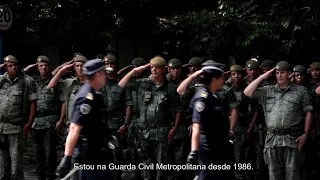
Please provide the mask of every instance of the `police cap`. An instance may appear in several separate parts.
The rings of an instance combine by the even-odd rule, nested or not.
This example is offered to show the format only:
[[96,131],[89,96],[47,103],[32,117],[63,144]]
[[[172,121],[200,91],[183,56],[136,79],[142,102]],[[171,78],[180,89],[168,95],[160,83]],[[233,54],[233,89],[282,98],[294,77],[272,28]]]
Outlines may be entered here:
[[159,68],[165,67],[166,65],[166,61],[161,57],[154,57],[154,58],[150,60],[150,64],[151,64],[156,67]]
[[224,70],[220,68],[224,65],[220,63],[212,63],[203,67],[202,68],[204,74],[204,78],[211,78],[215,76],[215,75],[219,75],[221,76],[224,72]]
[[89,76],[92,75],[97,72],[103,70],[112,71],[113,69],[109,67],[105,67],[107,66],[103,63],[105,62],[100,59],[94,59],[87,61],[83,66],[83,70],[84,74],[89,75]]
[[15,59],[17,58],[11,55],[9,55],[4,58],[4,62],[18,63],[19,63],[17,59]]
[[132,66],[133,65],[136,67],[138,67],[146,64],[146,62],[143,58],[137,57],[138,58],[134,58],[132,62]]
[[261,67],[269,67],[273,68],[274,66],[274,62],[271,60],[268,59],[263,61],[262,60]]
[[172,68],[182,67],[182,65],[181,61],[175,58],[174,58],[170,60],[169,60],[168,65],[171,69]]
[[45,62],[50,64],[51,62],[47,56],[41,55],[37,57],[37,63],[41,62]]
[[293,68],[293,72],[297,72],[306,73],[307,71],[306,67],[305,67],[302,65],[297,65]]
[[200,65],[204,66],[208,65],[212,63],[214,63],[216,62],[212,60],[208,60],[206,61]]
[[76,56],[74,61],[76,62],[80,62],[84,63],[87,62],[87,58],[85,56],[79,55],[77,56]]
[[257,61],[253,60],[250,60],[246,62],[246,67],[248,68],[255,69],[259,68],[259,65]]
[[99,54],[95,57],[98,59],[102,59],[106,56],[103,54]]
[[243,68],[239,65],[233,65],[230,67],[230,71],[233,72],[242,72],[243,70]]
[[276,66],[276,70],[281,71],[290,71],[290,64],[288,62],[284,61],[281,61],[277,63]]
[[310,68],[315,69],[316,69],[320,70],[320,62],[313,62],[310,66]]
[[116,57],[110,54],[106,56],[105,56],[103,60],[104,60],[105,63],[116,64],[117,62],[117,61]]
[[202,62],[202,61],[200,57],[194,57],[192,58],[191,58],[188,64],[191,65],[196,66],[200,66]]
[[82,54],[77,52],[75,54],[74,52],[74,57],[81,56]]

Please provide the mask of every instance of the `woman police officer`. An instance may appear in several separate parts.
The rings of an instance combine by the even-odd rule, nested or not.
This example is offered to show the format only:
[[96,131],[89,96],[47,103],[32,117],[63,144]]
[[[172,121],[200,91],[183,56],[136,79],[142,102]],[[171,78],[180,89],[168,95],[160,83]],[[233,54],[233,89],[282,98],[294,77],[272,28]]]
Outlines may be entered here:
[[198,180],[219,179],[227,179],[226,171],[222,170],[216,170],[208,169],[209,165],[222,165],[226,163],[226,155],[228,144],[228,137],[229,127],[228,116],[224,113],[225,111],[221,102],[216,94],[224,85],[225,79],[223,76],[224,71],[220,68],[222,64],[214,63],[210,63],[202,68],[202,72],[203,74],[200,81],[203,85],[197,92],[191,100],[190,105],[193,110],[192,120],[193,124],[192,131],[192,139],[191,151],[188,156],[187,163],[196,164],[198,163],[198,156],[200,160],[200,164],[205,165],[206,169],[199,170]]

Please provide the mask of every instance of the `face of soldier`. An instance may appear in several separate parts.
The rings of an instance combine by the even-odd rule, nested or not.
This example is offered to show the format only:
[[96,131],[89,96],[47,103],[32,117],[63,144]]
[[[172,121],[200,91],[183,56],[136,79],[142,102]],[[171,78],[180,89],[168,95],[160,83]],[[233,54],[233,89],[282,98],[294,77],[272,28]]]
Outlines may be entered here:
[[38,70],[41,75],[45,75],[49,74],[49,64],[45,62],[39,62],[38,65]]
[[182,68],[180,67],[176,67],[174,68],[169,68],[169,72],[171,76],[171,78],[175,80],[180,78],[181,74],[181,73]]
[[105,63],[106,67],[110,67],[114,69],[114,71],[112,72],[106,72],[109,73],[116,73],[117,71],[117,65],[114,63],[106,63],[108,62]]
[[191,66],[189,66],[190,74],[192,74],[197,71],[200,70],[200,66],[189,65]]
[[231,72],[231,76],[232,82],[236,83],[234,84],[239,84],[243,79],[243,74],[240,72]]
[[74,66],[74,70],[75,70],[77,76],[83,76],[82,68],[84,63],[80,62],[75,62]]
[[284,84],[289,82],[289,80],[290,72],[288,71],[278,71],[277,69],[276,73],[276,77],[278,84]]
[[255,78],[259,77],[260,71],[259,73],[259,69],[255,69],[247,68],[247,73],[249,78],[252,79],[257,79]]
[[320,70],[316,69],[310,69],[311,75],[313,79],[319,79],[320,77]]
[[263,74],[272,69],[271,67],[262,67],[261,70]]
[[163,76],[163,75],[165,71],[165,67],[161,68],[158,68],[151,64],[150,66],[151,70],[151,74],[153,78],[157,78]]
[[299,72],[294,72],[294,79],[296,84],[301,85],[302,85],[305,79],[305,75],[303,73]]
[[10,75],[8,76],[13,76],[17,75],[18,71],[18,64],[16,63],[8,62],[7,62],[5,67],[4,65],[5,71]]

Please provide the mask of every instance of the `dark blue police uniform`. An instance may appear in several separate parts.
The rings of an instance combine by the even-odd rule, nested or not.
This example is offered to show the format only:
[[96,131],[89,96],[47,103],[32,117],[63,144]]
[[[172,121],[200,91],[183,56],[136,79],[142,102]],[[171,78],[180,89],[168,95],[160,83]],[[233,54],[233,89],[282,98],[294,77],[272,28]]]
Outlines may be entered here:
[[228,144],[229,121],[227,116],[225,116],[223,105],[222,103],[216,95],[212,95],[206,87],[202,87],[195,95],[192,99],[190,105],[193,110],[192,122],[201,124],[200,135],[199,148],[199,152],[198,154],[201,164],[206,165],[206,170],[200,170],[198,176],[198,180],[218,179],[221,180],[227,179],[227,175],[228,171],[222,170],[209,170],[208,168],[210,164],[215,165],[223,165],[227,162],[226,160],[226,156]]

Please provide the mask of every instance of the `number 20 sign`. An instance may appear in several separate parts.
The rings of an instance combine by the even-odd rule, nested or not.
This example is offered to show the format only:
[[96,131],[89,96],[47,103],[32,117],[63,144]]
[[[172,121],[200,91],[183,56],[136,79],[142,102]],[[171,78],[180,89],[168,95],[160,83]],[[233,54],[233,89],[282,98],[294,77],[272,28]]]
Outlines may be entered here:
[[0,8],[0,30],[8,30],[10,27],[12,23],[13,19],[13,15],[11,9],[7,6],[9,5],[1,5]]

